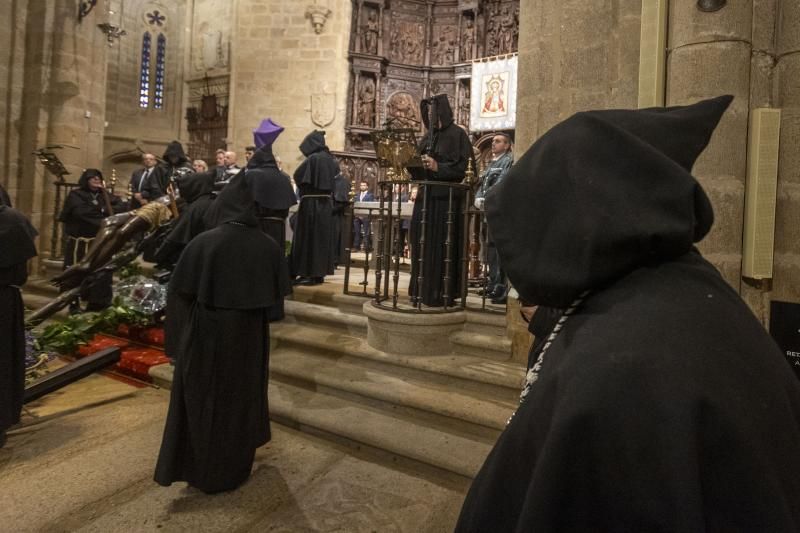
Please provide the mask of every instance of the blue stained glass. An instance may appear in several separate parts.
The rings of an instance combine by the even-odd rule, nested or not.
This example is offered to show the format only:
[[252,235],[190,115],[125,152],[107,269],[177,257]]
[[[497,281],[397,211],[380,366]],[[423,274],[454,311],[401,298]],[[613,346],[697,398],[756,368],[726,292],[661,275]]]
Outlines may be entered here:
[[149,108],[150,94],[149,88],[150,82],[150,66],[151,44],[151,34],[148,32],[144,32],[142,40],[140,75],[139,94],[139,106],[142,108]]
[[164,91],[165,71],[166,49],[166,38],[163,34],[159,34],[157,42],[156,62],[155,81],[154,104],[154,108],[159,109],[163,108]]

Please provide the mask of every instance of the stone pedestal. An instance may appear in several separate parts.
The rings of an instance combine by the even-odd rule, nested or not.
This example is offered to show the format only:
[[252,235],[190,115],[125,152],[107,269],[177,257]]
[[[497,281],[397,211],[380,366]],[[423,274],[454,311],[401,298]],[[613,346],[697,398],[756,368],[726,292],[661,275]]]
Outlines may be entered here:
[[452,352],[450,334],[463,329],[467,317],[463,311],[435,314],[407,313],[388,311],[375,306],[370,300],[363,304],[363,313],[368,319],[368,344],[374,348],[389,353],[405,355],[446,355]]

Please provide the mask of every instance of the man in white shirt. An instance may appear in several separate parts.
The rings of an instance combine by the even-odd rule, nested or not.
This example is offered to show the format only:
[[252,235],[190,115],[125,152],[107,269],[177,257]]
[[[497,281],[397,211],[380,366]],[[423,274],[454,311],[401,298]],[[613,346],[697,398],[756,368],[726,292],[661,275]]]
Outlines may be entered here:
[[148,203],[147,192],[143,197],[142,190],[147,191],[147,183],[156,166],[157,162],[156,156],[150,153],[144,153],[142,156],[143,167],[137,170],[132,174],[130,182],[130,190],[132,194],[130,205],[131,209],[135,209]]

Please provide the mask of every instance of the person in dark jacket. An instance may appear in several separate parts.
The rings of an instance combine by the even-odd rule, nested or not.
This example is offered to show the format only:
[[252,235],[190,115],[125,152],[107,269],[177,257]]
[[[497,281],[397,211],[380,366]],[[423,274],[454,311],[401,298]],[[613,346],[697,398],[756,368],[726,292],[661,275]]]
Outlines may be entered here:
[[300,278],[294,283],[311,285],[322,283],[325,275],[334,273],[333,255],[331,248],[333,242],[332,211],[332,201],[331,196],[334,186],[334,178],[340,172],[339,165],[330,153],[326,145],[323,131],[312,131],[301,143],[300,150],[307,159],[295,170],[294,179],[299,189],[300,203],[297,215],[291,255],[292,275]]
[[[88,168],[84,171],[78,180],[78,186],[67,195],[58,220],[64,224],[64,232],[66,239],[63,266],[64,270],[81,261],[88,251],[101,226],[103,219],[113,214],[108,212],[103,191],[103,176],[99,169]],[[97,311],[108,307],[112,300],[112,273],[106,273],[99,276],[96,281],[81,294],[81,299],[87,302],[86,311]],[[124,207],[116,196],[109,196],[112,209],[123,211]],[[79,302],[75,301],[70,304],[70,313],[80,312]]]
[[27,261],[36,255],[35,240],[37,232],[23,214],[12,208],[0,196],[0,287],[0,449],[5,445],[7,429],[19,422],[24,393],[26,348],[24,322],[24,308],[19,288],[27,281]]
[[256,449],[271,440],[268,401],[269,339],[268,308],[290,291],[282,247],[258,228],[253,191],[242,173],[231,179],[206,213],[208,223],[215,227],[195,237],[184,250],[173,273],[169,287],[165,332],[165,351],[175,362],[173,385],[163,438],[155,472],[155,481],[165,486],[177,481],[184,481],[208,494],[233,490],[249,478]]
[[714,220],[711,202],[691,171],[733,98],[726,95],[687,106],[633,110],[588,111],[576,114],[545,133],[487,195],[485,207],[501,261],[522,301],[562,312],[556,322],[542,328],[549,333],[527,374],[520,404],[470,488],[455,531],[459,532],[588,531],[707,532],[797,532],[800,528],[800,384],[783,355],[740,296],[694,246],[709,233]]

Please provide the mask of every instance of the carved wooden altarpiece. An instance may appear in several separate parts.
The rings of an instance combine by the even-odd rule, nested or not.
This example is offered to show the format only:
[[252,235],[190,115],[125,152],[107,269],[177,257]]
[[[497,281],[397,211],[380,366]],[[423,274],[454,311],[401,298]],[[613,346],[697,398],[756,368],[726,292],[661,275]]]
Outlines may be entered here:
[[[415,129],[421,137],[424,130],[419,111],[420,101],[435,94],[447,93],[458,124],[468,128],[470,94],[471,60],[515,52],[518,48],[519,0],[353,0],[353,16],[349,58],[351,65],[345,151],[334,153],[340,162],[343,174],[353,182],[368,181],[371,191],[377,191],[376,183],[382,172],[378,167],[369,134],[374,129],[383,127],[388,122],[394,126]],[[476,147],[482,152],[491,148],[483,142]]]

